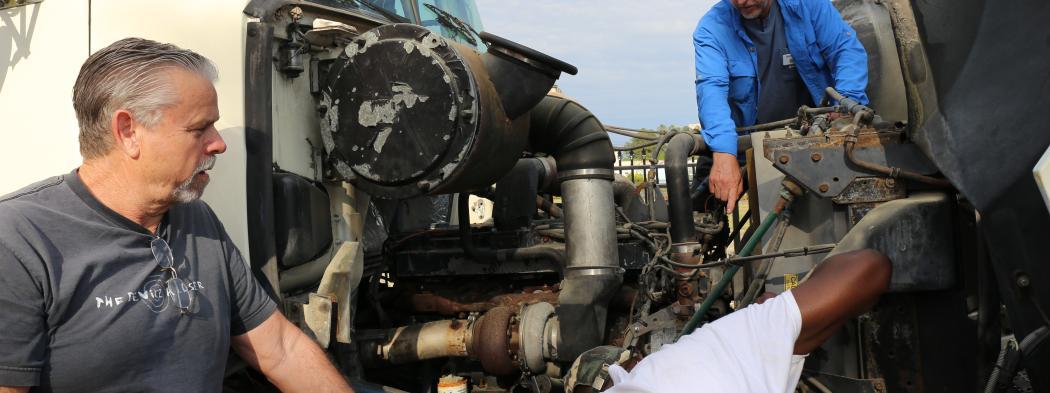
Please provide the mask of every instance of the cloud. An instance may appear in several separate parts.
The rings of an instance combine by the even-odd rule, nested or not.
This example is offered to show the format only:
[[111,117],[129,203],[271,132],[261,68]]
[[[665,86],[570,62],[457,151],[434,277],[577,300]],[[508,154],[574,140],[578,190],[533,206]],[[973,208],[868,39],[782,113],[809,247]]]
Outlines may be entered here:
[[581,70],[577,76],[564,75],[557,84],[597,115],[604,123],[634,128],[653,128],[661,124],[687,124],[696,122],[692,41],[691,34],[699,19],[717,0],[665,0],[649,2],[620,0],[586,1],[570,0],[476,0],[485,30],[541,51],[575,65]]

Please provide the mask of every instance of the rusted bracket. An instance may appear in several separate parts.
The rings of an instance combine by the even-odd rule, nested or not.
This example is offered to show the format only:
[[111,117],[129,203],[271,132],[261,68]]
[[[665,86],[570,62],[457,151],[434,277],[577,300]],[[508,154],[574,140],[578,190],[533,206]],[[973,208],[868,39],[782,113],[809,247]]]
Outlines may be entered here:
[[[837,198],[836,203],[855,203],[850,197],[840,197],[845,192],[867,202],[897,199],[904,189],[891,189],[886,182],[874,182],[862,179],[882,176],[850,164],[845,154],[844,145],[846,138],[856,138],[854,154],[858,159],[890,167],[900,168],[922,174],[932,174],[937,172],[937,168],[922,153],[916,145],[906,142],[902,131],[888,131],[876,132],[873,128],[863,129],[855,136],[833,130],[826,135],[768,139],[763,142],[765,157],[771,161],[776,168],[819,196],[826,198]],[[854,185],[855,180],[863,183]]]

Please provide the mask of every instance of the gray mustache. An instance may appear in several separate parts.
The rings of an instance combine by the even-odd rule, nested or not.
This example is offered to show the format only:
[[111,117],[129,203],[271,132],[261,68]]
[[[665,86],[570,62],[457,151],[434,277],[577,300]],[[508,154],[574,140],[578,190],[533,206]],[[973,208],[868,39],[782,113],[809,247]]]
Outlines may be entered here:
[[211,170],[216,162],[216,156],[209,156],[203,161],[199,164],[194,172],[197,173],[203,171]]

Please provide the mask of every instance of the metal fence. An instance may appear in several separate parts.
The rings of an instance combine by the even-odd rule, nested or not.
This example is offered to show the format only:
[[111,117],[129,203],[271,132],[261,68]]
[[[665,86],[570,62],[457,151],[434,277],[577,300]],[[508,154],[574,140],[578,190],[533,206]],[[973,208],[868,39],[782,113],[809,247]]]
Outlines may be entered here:
[[[654,169],[652,182],[663,190],[666,190],[666,183],[665,166],[663,160],[659,160],[654,167],[650,165],[650,159],[653,147],[645,147],[637,149],[616,151],[616,162],[614,168],[615,172],[626,177],[636,185],[640,185],[647,180],[647,174]],[[690,156],[689,161],[688,170],[689,178],[692,179],[697,158]]]

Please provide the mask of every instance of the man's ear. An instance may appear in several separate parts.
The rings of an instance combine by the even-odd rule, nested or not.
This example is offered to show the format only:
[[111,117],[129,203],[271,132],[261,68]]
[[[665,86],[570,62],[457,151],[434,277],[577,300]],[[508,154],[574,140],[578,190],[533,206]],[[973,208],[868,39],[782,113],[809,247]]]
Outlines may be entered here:
[[113,135],[115,143],[114,148],[119,150],[132,159],[137,159],[141,153],[140,143],[141,134],[138,132],[139,124],[134,118],[130,111],[124,109],[120,109],[114,112],[111,123],[111,131]]

